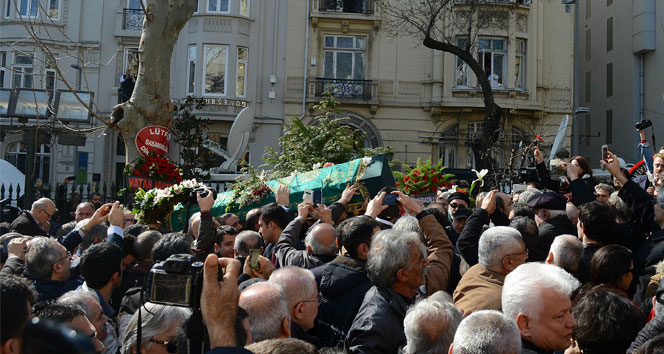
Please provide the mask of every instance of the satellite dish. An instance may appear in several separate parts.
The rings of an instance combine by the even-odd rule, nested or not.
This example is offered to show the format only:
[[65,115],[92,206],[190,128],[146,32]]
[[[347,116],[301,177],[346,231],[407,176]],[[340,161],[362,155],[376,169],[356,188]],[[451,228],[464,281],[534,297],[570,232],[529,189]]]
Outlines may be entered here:
[[225,158],[219,169],[223,171],[228,171],[239,159],[243,153],[248,143],[250,134],[253,128],[254,110],[252,107],[247,106],[239,112],[231,127],[228,138],[228,142],[226,148],[222,148],[219,144],[207,139],[204,141],[203,145],[212,151]]

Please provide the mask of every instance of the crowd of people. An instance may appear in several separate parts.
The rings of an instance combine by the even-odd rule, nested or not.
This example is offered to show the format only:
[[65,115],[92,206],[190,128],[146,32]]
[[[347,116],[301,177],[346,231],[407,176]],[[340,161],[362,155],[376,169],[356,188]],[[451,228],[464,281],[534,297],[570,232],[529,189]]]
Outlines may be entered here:
[[[328,206],[302,202],[292,209],[289,187],[283,186],[274,191],[276,202],[251,210],[242,219],[233,213],[212,216],[213,195],[196,196],[200,211],[190,217],[184,231],[168,232],[141,225],[118,202],[105,204],[82,202],[75,208],[74,219],[49,236],[44,227],[58,210],[51,199],[41,198],[11,224],[0,225],[2,250],[0,281],[2,353],[189,353],[192,347],[215,353],[473,353],[664,353],[664,223],[664,193],[657,188],[664,175],[664,153],[653,154],[650,179],[631,175],[611,152],[600,162],[612,175],[612,184],[595,182],[589,160],[579,155],[562,164],[564,178],[552,178],[538,147],[535,151],[537,178],[524,190],[508,194],[494,189],[471,196],[460,190],[440,190],[434,202],[427,205],[387,185],[368,201],[361,216],[346,212],[346,206],[358,192],[358,185],[348,185],[338,201]],[[163,264],[174,257],[199,263],[203,275],[191,284],[194,301],[189,305],[145,300],[146,278],[155,264]],[[383,202],[387,194],[397,195],[398,206]]]

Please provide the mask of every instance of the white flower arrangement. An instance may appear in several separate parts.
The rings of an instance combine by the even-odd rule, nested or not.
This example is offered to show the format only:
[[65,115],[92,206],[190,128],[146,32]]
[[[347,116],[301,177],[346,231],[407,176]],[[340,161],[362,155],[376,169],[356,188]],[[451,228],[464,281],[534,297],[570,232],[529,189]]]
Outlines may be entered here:
[[174,207],[179,203],[186,201],[192,191],[205,186],[193,179],[191,180],[185,180],[178,184],[173,185],[164,189],[154,188],[147,191],[139,188],[135,195],[135,200],[133,212],[137,219],[144,224],[156,224],[160,220],[164,220],[166,216],[172,212]]

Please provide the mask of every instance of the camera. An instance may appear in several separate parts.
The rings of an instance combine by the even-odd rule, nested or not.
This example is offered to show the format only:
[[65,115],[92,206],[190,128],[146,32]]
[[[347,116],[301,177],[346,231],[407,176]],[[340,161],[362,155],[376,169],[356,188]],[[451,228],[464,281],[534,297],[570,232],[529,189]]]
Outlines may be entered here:
[[[189,199],[189,203],[196,205],[198,203],[197,200],[197,193],[200,192],[200,194],[201,198],[205,198],[208,194],[208,190],[204,188],[198,188],[194,190],[190,193]],[[216,200],[217,196],[217,194],[215,190],[209,189],[209,192],[211,192],[213,196],[213,200]]]
[[648,119],[643,119],[635,124],[635,128],[638,130],[644,130],[647,128],[652,126],[652,121]]
[[202,261],[198,261],[190,254],[174,254],[164,261],[154,264],[146,276],[144,292],[144,301],[162,304],[185,307],[193,307],[198,301],[202,287],[202,270],[204,265]]

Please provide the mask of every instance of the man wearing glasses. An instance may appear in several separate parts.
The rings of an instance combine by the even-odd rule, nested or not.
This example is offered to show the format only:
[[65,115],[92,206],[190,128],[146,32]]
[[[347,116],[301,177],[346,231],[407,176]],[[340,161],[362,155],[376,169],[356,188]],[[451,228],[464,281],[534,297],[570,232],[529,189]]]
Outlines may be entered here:
[[49,198],[41,198],[33,203],[30,211],[26,211],[12,222],[11,228],[22,235],[31,236],[49,236],[45,230],[45,227],[57,210],[54,203]]

